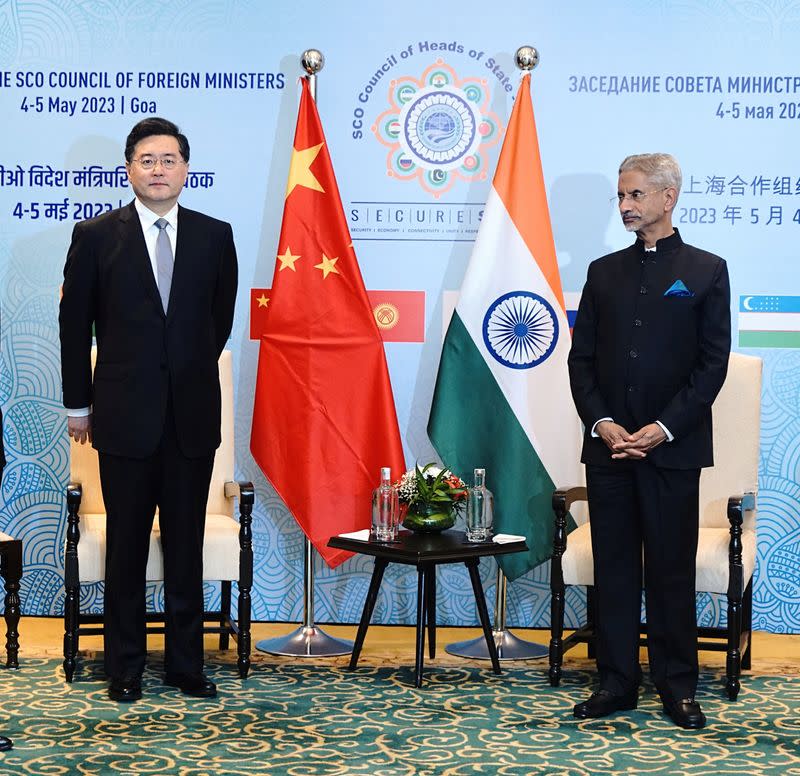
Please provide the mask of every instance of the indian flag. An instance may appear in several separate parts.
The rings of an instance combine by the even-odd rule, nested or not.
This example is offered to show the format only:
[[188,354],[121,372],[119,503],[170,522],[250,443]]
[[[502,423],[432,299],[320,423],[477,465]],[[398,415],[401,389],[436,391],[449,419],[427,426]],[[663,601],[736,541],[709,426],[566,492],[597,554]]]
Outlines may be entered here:
[[757,348],[800,348],[800,296],[756,295],[740,296],[739,307],[739,346]]
[[583,481],[580,457],[581,426],[570,395],[567,367],[570,335],[550,222],[527,73],[521,83],[478,234],[457,303],[446,334],[428,426],[429,436],[446,466],[468,481],[475,467],[485,468],[487,486],[495,495],[495,532],[525,535],[530,552],[505,556],[499,560],[508,579],[514,580],[551,556],[553,528],[551,500],[554,487],[579,484]]

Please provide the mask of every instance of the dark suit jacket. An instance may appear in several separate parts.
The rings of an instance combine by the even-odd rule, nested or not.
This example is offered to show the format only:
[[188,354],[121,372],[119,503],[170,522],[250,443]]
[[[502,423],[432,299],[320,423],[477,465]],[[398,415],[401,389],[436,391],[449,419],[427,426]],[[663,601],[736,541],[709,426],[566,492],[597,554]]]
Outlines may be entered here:
[[[101,452],[138,459],[153,454],[163,430],[170,388],[177,436],[182,452],[191,458],[212,453],[220,443],[220,393],[216,361],[231,331],[237,283],[237,261],[230,224],[181,207],[178,214],[178,235],[168,314],[164,314],[137,211],[133,204],[75,225],[65,267],[63,293],[59,314],[64,404],[68,408],[93,407],[93,445]],[[97,341],[97,364],[92,377],[90,358],[93,324]]]
[[[640,240],[630,247],[594,261],[590,265],[575,324],[569,366],[572,395],[585,428],[582,462],[600,465],[615,463],[602,439],[590,437],[590,429],[600,418],[610,417],[631,432],[659,419],[675,437],[652,450],[647,456],[656,466],[683,469],[713,466],[711,406],[725,379],[730,348],[730,292],[726,262],[719,257],[685,244],[677,231],[669,237],[658,241],[656,253],[646,253]],[[666,294],[676,281],[682,281],[691,295]]]

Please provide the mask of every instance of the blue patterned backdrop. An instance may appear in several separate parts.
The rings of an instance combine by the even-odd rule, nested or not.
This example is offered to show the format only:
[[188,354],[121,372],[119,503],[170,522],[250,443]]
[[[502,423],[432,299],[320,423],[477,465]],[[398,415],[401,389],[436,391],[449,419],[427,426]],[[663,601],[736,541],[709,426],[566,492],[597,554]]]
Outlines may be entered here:
[[[212,175],[184,193],[183,203],[232,222],[240,256],[241,284],[232,340],[236,371],[237,474],[256,483],[254,617],[259,620],[299,620],[302,612],[302,538],[293,520],[252,461],[248,447],[257,352],[249,333],[249,290],[270,285],[297,104],[298,54],[310,45],[322,49],[328,61],[319,81],[319,105],[367,288],[423,291],[425,295],[424,342],[386,343],[407,462],[434,457],[425,429],[441,342],[444,292],[458,290],[474,236],[469,226],[485,197],[498,146],[491,133],[507,121],[517,83],[512,54],[524,42],[538,46],[543,60],[533,79],[533,96],[563,285],[572,295],[580,291],[588,261],[629,241],[606,200],[613,195],[618,162],[630,152],[668,150],[680,158],[686,181],[678,208],[685,239],[727,257],[732,274],[734,322],[740,299],[752,295],[800,296],[796,264],[800,230],[800,166],[795,152],[800,112],[796,43],[800,35],[800,2],[772,0],[633,1],[550,3],[513,0],[495,8],[479,2],[333,3],[308,9],[286,0],[128,0],[0,0],[0,303],[2,310],[0,386],[8,461],[0,501],[0,528],[25,540],[24,612],[60,615],[68,451],[60,389],[56,315],[62,267],[74,220],[96,204],[127,202],[131,193],[110,175],[95,187],[74,176],[42,178],[41,171],[84,171],[91,164],[112,172],[122,161],[122,143],[131,125],[149,111],[177,120],[192,140],[192,170]],[[755,627],[776,632],[800,632],[800,519],[798,497],[800,350],[767,346],[755,351],[765,362]],[[409,164],[391,121],[398,111],[394,90],[433,71],[459,88],[474,82],[486,135],[470,166],[439,176]],[[373,562],[356,557],[333,572],[317,563],[316,621],[357,621]],[[509,621],[515,625],[545,626],[550,622],[547,572],[541,568],[509,587]],[[389,567],[375,616],[383,622],[411,622],[416,602],[416,576],[399,567]],[[444,567],[439,578],[439,620],[450,625],[476,622],[463,568]],[[724,620],[724,604],[710,596],[697,604],[704,625]],[[573,624],[586,605],[579,591],[570,591],[566,609]],[[416,233],[395,214],[413,209],[427,229]],[[84,590],[83,607],[98,609],[103,591],[97,585]],[[75,72],[109,79],[84,87],[68,86]],[[486,562],[481,569],[491,602],[495,567]],[[159,607],[162,589],[154,585],[149,597]]]

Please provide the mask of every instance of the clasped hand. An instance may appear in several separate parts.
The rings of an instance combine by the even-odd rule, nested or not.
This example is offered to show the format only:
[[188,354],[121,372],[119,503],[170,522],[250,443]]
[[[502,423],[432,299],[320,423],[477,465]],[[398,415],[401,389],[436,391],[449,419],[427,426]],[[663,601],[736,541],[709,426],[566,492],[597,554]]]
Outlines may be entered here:
[[642,459],[646,457],[648,452],[666,440],[666,435],[662,428],[656,423],[650,423],[631,434],[622,426],[611,421],[603,421],[598,423],[595,430],[612,453],[612,459]]
[[68,416],[68,434],[77,442],[84,444],[92,441],[92,417],[91,414],[87,416]]

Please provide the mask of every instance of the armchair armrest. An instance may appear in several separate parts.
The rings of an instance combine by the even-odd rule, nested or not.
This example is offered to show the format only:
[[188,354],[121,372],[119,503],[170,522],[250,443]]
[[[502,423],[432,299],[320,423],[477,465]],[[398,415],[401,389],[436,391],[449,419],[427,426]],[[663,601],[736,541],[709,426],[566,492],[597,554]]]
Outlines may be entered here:
[[235,498],[239,498],[241,504],[247,504],[252,505],[254,502],[254,488],[252,482],[248,481],[227,481],[224,485],[224,494],[227,499]]
[[561,576],[561,558],[566,549],[567,543],[567,516],[570,508],[576,501],[585,501],[587,497],[587,491],[585,486],[573,486],[565,488],[561,488],[554,490],[552,498],[552,506],[555,516],[551,575]]
[[226,498],[239,498],[239,523],[240,565],[239,572],[240,610],[242,606],[242,596],[249,608],[250,590],[252,586],[252,567],[253,563],[252,542],[252,513],[254,502],[254,487],[251,481],[229,481],[224,484],[224,491]]
[[81,483],[71,482],[66,487],[67,506],[75,506],[76,512],[79,509],[82,498],[82,487]]
[[756,506],[756,493],[751,491],[730,496],[727,503],[727,516],[732,526],[737,522],[741,525],[743,513],[755,510]]
[[552,497],[552,506],[557,515],[562,511],[566,514],[574,502],[587,500],[587,491],[585,486],[571,486],[573,487],[561,488],[555,490]]

